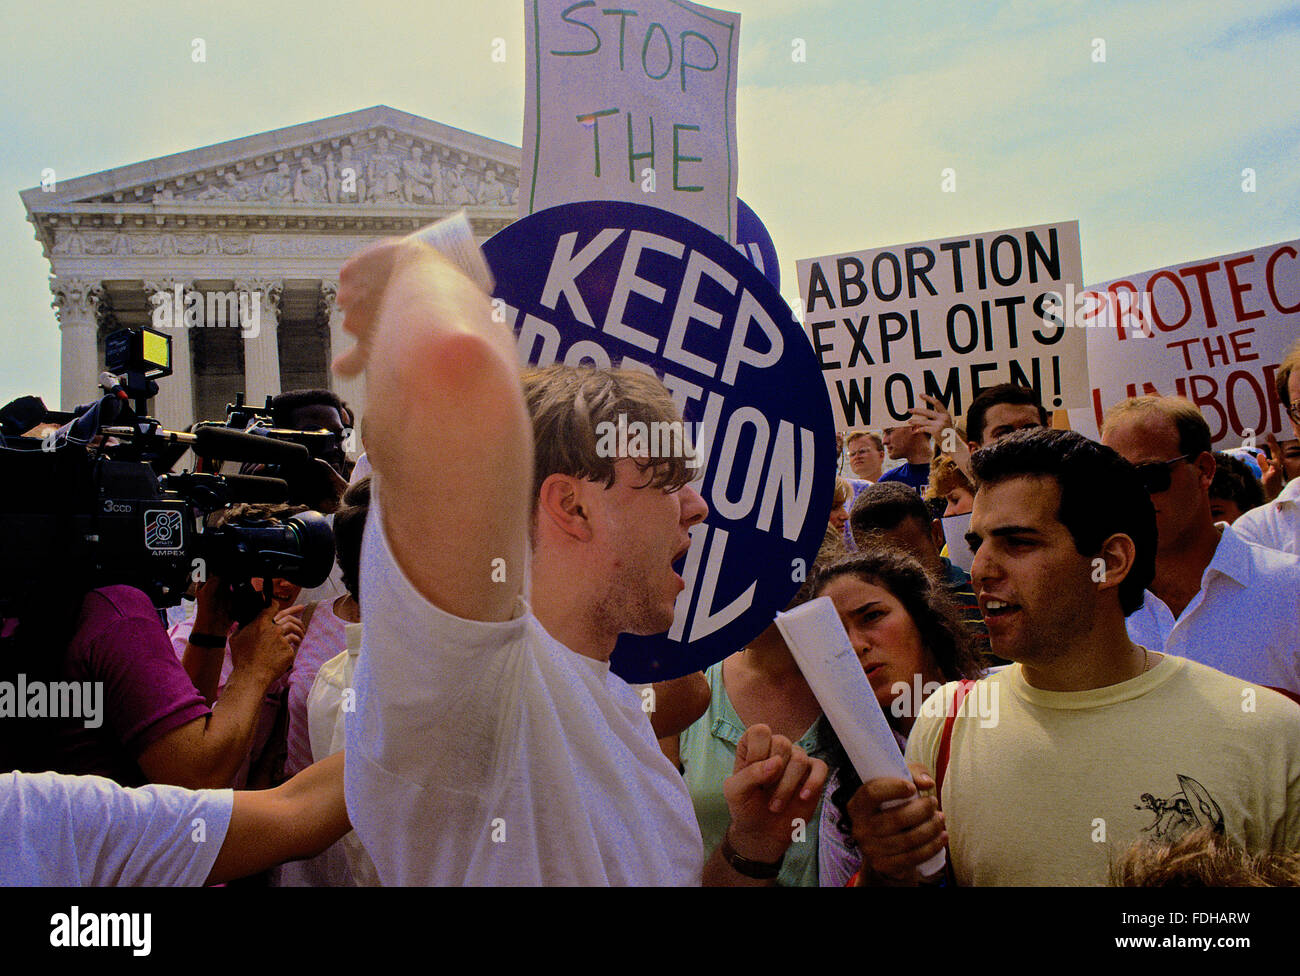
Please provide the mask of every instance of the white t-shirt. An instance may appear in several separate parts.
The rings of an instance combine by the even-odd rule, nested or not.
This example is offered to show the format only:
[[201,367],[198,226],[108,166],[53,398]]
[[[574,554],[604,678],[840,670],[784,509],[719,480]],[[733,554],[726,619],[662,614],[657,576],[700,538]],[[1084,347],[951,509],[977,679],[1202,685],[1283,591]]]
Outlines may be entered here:
[[151,785],[131,790],[103,777],[11,772],[0,775],[0,886],[201,886],[206,881],[227,834],[233,807],[233,790],[190,790],[168,785]]
[[1241,538],[1248,542],[1300,556],[1300,478],[1296,478],[1288,483],[1276,499],[1270,503],[1255,508],[1241,515],[1232,525],[1233,531]]
[[362,453],[355,463],[354,468],[349,479],[349,486],[357,484],[365,477],[371,474],[373,469],[369,461],[367,453]]
[[659,748],[639,697],[603,663],[580,656],[549,636],[521,597],[509,622],[459,620],[425,600],[396,566],[382,526],[379,482],[376,477],[361,558],[363,644],[356,670],[356,713],[346,723],[346,798],[351,821],[386,885],[698,885],[703,865],[702,841],[685,783]]
[[308,728],[312,761],[317,762],[345,748],[346,711],[352,710],[355,702],[345,701],[353,688],[356,664],[360,651],[363,630],[361,623],[345,623],[346,650],[321,665],[307,698]]

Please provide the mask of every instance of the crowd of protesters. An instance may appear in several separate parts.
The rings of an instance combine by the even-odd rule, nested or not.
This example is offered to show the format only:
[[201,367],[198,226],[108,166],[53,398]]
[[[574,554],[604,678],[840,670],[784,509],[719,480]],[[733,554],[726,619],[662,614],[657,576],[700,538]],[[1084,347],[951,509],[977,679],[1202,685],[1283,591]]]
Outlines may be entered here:
[[[294,391],[277,399],[276,425],[340,437],[315,508],[331,513],[338,562],[329,582],[307,594],[285,580],[264,580],[266,610],[238,626],[224,580],[208,578],[165,630],[148,598],[131,587],[66,588],[0,629],[0,678],[104,682],[103,722],[23,723],[0,712],[6,771],[0,774],[0,883],[203,884],[252,875],[269,884],[957,885],[1298,883],[1300,850],[1300,478],[1290,440],[1215,452],[1206,420],[1187,400],[1146,395],[1109,405],[1098,441],[1056,427],[1033,390],[1005,383],[981,392],[958,424],[929,396],[902,426],[848,432],[817,563],[791,605],[824,596],[832,602],[913,776],[862,780],[775,624],[702,674],[635,689],[609,671],[618,635],[665,632],[685,583],[676,571],[708,509],[684,457],[600,456],[593,431],[618,418],[650,424],[681,420],[668,390],[641,371],[518,367],[513,339],[475,286],[425,245],[389,240],[344,265],[338,299],[357,345],[334,365],[343,376],[366,372],[365,464],[353,471],[341,448],[352,411],[328,391]],[[1300,442],[1300,343],[1278,367],[1276,394]],[[221,517],[289,518],[298,508],[229,509]],[[6,437],[42,430],[31,414],[8,412]],[[940,850],[948,853],[943,874],[920,873]],[[188,837],[194,816],[209,824],[202,844]]]

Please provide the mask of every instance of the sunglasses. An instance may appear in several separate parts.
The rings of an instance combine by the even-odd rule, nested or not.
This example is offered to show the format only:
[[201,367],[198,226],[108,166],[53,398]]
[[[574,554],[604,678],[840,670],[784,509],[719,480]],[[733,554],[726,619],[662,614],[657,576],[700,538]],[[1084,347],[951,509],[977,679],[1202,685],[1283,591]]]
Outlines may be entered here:
[[1194,454],[1187,454],[1180,457],[1161,462],[1151,462],[1137,465],[1136,470],[1144,488],[1150,494],[1155,494],[1168,490],[1172,482],[1172,465],[1194,458]]

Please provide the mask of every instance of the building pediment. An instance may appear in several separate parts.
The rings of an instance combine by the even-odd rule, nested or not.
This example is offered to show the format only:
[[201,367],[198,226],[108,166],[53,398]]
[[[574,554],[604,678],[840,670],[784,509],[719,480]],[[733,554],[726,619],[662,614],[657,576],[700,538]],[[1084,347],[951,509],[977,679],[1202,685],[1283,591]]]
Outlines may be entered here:
[[512,218],[519,181],[519,148],[384,106],[375,107],[57,182],[53,188],[33,187],[20,194],[48,254],[70,253],[70,249],[104,246],[95,236],[115,237],[133,228],[189,234],[241,229],[325,230],[350,228],[386,231],[462,206],[502,220]]

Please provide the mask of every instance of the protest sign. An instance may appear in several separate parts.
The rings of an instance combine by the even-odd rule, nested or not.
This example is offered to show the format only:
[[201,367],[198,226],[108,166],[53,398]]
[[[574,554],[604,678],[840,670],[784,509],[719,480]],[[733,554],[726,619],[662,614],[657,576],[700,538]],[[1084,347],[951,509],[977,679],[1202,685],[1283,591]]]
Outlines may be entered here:
[[1180,395],[1192,401],[1206,418],[1216,450],[1245,443],[1263,443],[1267,432],[1282,435],[1284,418],[1275,394],[1275,372],[1288,347],[1300,336],[1300,239],[1128,276],[1089,288],[1079,299],[1075,313],[1076,322],[1087,326],[1092,421],[1100,425],[1105,411],[1127,397],[1147,394]]
[[959,417],[980,390],[1001,382],[1016,381],[1038,390],[1048,410],[1087,404],[1087,333],[1067,327],[1061,312],[1067,294],[1077,292],[1082,279],[1077,220],[802,260],[796,264],[807,329],[821,368],[839,428],[892,426],[908,419],[908,409],[922,404],[921,393],[938,397]]
[[1068,417],[1068,428],[1092,440],[1100,442],[1100,428],[1093,409],[1089,407],[1072,408],[1067,411]]
[[780,271],[775,246],[770,234],[752,209],[742,200],[737,198],[737,240],[736,247],[757,267],[779,292],[780,288]]
[[973,552],[965,537],[970,528],[971,512],[965,514],[945,517],[940,520],[947,548],[947,557],[952,564],[969,574],[973,561]]
[[609,9],[591,1],[530,0],[525,11],[526,89],[519,215],[523,217],[554,205],[587,200],[620,200],[659,207],[680,214],[732,242],[736,242],[736,91],[739,15],[680,0],[636,0]]
[[831,411],[812,351],[787,306],[769,282],[736,248],[709,231],[664,210],[616,202],[588,202],[552,208],[525,218],[499,232],[482,247],[496,282],[494,308],[516,333],[521,362],[625,367],[659,375],[683,414],[703,473],[696,485],[710,509],[706,521],[691,530],[691,546],[679,570],[686,582],[671,629],[661,636],[621,637],[612,662],[616,673],[633,682],[663,680],[703,668],[742,647],[771,623],[809,573],[825,529],[834,487],[835,445]]

